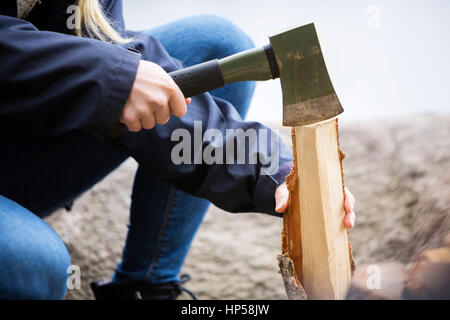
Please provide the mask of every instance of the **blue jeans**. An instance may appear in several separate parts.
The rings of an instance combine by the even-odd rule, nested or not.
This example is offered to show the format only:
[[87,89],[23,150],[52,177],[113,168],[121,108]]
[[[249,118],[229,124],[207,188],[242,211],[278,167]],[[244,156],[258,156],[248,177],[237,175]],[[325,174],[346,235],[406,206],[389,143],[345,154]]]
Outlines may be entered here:
[[[0,299],[63,299],[66,289],[67,268],[70,264],[69,255],[60,237],[41,219],[75,199],[119,166],[128,156],[103,140],[78,132],[51,138],[35,137],[18,137],[16,141],[10,140],[4,156],[0,178]],[[139,165],[133,186],[129,228],[122,258],[113,276],[113,281],[122,282],[147,281],[153,283],[162,283],[179,280],[178,276],[193,239],[209,206],[208,201],[187,194],[151,176]],[[145,32],[159,40],[172,56],[189,65],[212,59],[219,58],[252,48],[253,44],[249,37],[229,21],[213,16],[202,15],[183,19]],[[254,90],[254,82],[243,82],[226,86],[210,93],[232,103],[240,114],[245,118]]]

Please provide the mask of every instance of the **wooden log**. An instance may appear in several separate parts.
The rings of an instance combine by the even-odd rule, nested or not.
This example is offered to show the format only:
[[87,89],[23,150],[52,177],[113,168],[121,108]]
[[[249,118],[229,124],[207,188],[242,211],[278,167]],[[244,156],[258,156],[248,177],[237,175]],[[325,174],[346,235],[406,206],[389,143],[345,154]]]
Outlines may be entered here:
[[295,128],[299,189],[299,197],[301,224],[303,263],[303,285],[310,299],[344,299],[351,279],[351,270],[347,229],[343,225],[344,214],[344,191],[337,133],[337,119],[311,125]]
[[304,288],[309,299],[344,299],[350,282],[354,264],[351,254],[351,248],[348,241],[348,232],[343,223],[344,213],[344,198],[343,179],[340,150],[338,140],[337,118],[327,121],[307,126],[297,127],[293,130],[295,167],[288,179],[288,185],[291,195],[284,221],[283,240],[283,254],[293,260],[295,268],[295,274],[298,284]]

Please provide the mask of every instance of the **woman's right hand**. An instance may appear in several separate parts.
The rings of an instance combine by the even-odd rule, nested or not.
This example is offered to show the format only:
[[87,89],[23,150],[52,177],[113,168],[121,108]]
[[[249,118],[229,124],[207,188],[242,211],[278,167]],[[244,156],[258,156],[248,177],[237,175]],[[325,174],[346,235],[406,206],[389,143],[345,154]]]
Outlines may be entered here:
[[137,72],[136,77],[130,95],[124,108],[119,118],[120,122],[126,125],[129,131],[137,132],[143,129],[152,129],[157,124],[166,124],[169,120],[171,114],[180,117],[184,115],[187,111],[187,105],[191,102],[190,98],[186,99],[181,91],[169,74],[164,71],[161,67],[152,62],[141,60]]

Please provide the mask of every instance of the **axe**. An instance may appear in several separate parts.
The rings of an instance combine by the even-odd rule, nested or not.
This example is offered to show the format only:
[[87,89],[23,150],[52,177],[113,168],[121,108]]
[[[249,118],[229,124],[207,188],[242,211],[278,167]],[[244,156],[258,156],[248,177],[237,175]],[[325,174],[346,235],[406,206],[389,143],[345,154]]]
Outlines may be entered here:
[[[264,47],[249,50],[226,57],[205,62],[169,73],[181,90],[186,98],[190,97],[222,87],[229,83],[244,81],[262,81],[280,78],[283,96],[283,125],[292,127],[306,125],[330,119],[342,113],[343,109],[336,94],[327,70],[314,24],[313,23],[278,33],[270,38],[270,44]],[[117,137],[126,126],[118,122],[111,137]]]
[[283,125],[293,127],[311,124],[332,118],[342,113],[343,109],[337,97],[327,70],[320,45],[314,25],[313,23],[282,32],[270,37],[270,44],[262,48],[257,48],[239,53],[220,59],[216,59],[169,73],[186,97],[190,97],[222,87],[229,83],[241,81],[262,81],[280,78],[283,95]]
[[348,240],[348,233],[343,224],[344,210],[344,193],[342,163],[343,157],[339,149],[337,120],[324,121],[343,113],[343,109],[335,92],[327,70],[315,28],[313,24],[309,24],[282,32],[270,37],[270,44],[264,47],[246,51],[218,60],[209,61],[170,73],[186,98],[221,87],[228,83],[253,80],[261,81],[280,78],[283,96],[283,125],[293,127],[294,150],[294,162],[297,179],[287,181],[290,191],[290,204],[285,218],[282,242],[283,254],[279,256],[279,264],[288,297],[293,298],[330,299],[344,299],[354,265]]

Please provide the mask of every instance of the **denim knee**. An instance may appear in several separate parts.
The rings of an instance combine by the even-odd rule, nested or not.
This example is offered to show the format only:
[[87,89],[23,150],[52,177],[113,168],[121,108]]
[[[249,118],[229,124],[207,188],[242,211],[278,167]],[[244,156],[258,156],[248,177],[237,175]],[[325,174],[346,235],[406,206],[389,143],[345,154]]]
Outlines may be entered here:
[[250,49],[254,48],[254,44],[251,38],[241,29],[235,24],[229,20],[220,16],[203,14],[205,15],[197,15],[190,18],[199,30],[204,30],[204,41],[208,42],[211,49],[217,51],[216,54],[219,58]]
[[[193,25],[192,35],[200,38],[202,40],[197,40],[198,52],[205,51],[205,56],[200,59],[204,60],[219,59],[247,50],[254,48],[255,46],[251,38],[245,32],[232,22],[222,17],[214,15],[198,15],[188,18],[184,25]],[[224,87],[209,92],[215,96],[229,101],[236,109],[243,119],[246,115],[255,89],[255,83],[252,81],[232,83]]]
[[0,196],[0,299],[63,299],[66,293],[67,269],[70,265],[70,259],[68,251],[63,242],[54,230],[42,220],[26,209],[12,201]]

